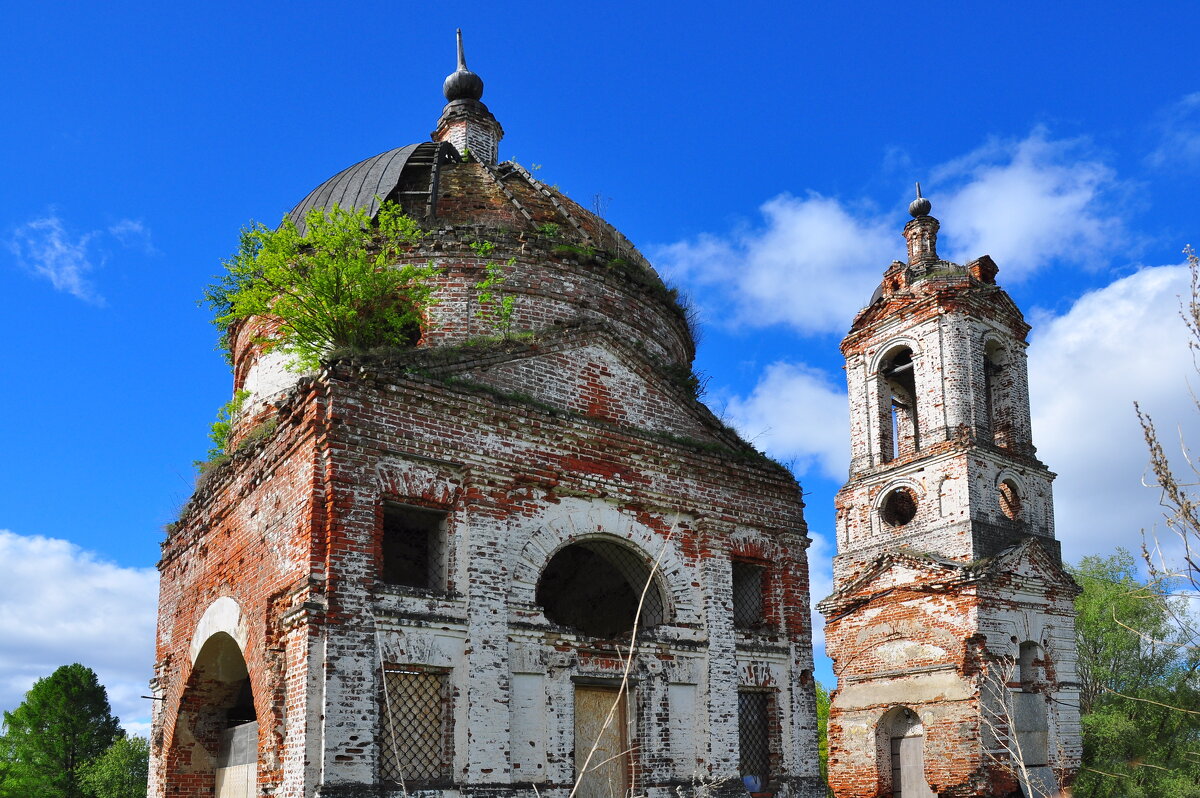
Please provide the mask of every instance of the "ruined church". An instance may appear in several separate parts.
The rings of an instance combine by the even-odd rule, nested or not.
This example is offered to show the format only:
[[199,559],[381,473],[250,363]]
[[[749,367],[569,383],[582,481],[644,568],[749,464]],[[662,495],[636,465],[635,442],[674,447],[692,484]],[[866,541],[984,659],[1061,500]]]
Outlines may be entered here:
[[[460,35],[458,68],[444,82],[446,104],[430,139],[355,163],[314,188],[289,214],[301,228],[310,210],[398,204],[425,232],[399,262],[434,265],[433,302],[411,349],[334,356],[304,374],[262,343],[263,323],[230,328],[234,391],[246,398],[232,425],[228,459],[204,474],[162,547],[149,792],[155,798],[427,796],[662,798],[692,795],[817,798],[827,793],[818,762],[806,529],[800,488],[790,473],[740,438],[699,402],[691,366],[696,349],[687,312],[633,245],[611,225],[498,153],[504,129],[482,100],[484,82],[466,67]],[[829,782],[837,796],[1005,795],[1067,785],[1078,762],[1077,716],[1070,711],[1073,584],[1062,568],[1053,534],[1049,474],[1031,444],[1023,349],[1027,327],[985,257],[962,268],[936,257],[937,223],[919,199],[906,229],[910,259],[894,264],[844,343],[851,400],[853,458],[849,482],[838,497],[836,591],[821,604],[838,681],[829,726]],[[503,329],[482,309],[481,286],[500,264],[511,305]]]

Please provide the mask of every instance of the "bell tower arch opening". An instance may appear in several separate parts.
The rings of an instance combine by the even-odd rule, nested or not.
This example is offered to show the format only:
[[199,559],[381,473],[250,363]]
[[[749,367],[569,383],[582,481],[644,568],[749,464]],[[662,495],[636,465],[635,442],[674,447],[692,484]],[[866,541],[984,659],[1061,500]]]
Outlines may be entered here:
[[890,352],[881,362],[878,374],[881,411],[880,436],[880,458],[882,462],[890,462],[900,457],[912,454],[919,450],[921,445],[921,427],[918,414],[914,353],[908,346],[900,346]]
[[227,632],[216,632],[207,639],[200,650],[184,689],[172,744],[168,757],[168,768],[177,787],[172,796],[230,798],[251,798],[257,793],[258,725],[253,691],[246,662],[236,641]]

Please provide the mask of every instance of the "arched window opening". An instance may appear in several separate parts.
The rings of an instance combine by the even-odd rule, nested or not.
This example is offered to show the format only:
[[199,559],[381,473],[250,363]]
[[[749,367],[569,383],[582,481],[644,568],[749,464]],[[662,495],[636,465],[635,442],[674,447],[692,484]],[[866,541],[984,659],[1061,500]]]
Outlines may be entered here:
[[[552,623],[572,628],[586,635],[603,638],[625,637],[633,628],[636,617],[640,629],[657,626],[665,620],[665,602],[646,560],[638,553],[622,545],[601,540],[588,540],[568,545],[550,560],[539,579],[536,600]],[[648,587],[639,617],[638,606],[648,582]]]
[[247,665],[235,640],[221,631],[209,638],[198,655],[182,696],[171,749],[167,757],[168,772],[178,778],[173,782],[179,785],[175,794],[182,796],[214,796],[218,798],[251,798],[257,794],[258,722]]
[[883,412],[887,415],[881,426],[881,455],[885,463],[900,457],[920,450],[920,427],[917,410],[917,394],[915,382],[915,365],[912,350],[903,346],[890,355],[884,362],[880,371],[880,388]]
[[986,426],[986,434],[995,445],[1008,448],[1012,443],[1013,427],[1013,411],[1011,397],[1011,377],[1008,367],[1008,354],[998,341],[991,341],[985,346],[984,361],[984,419]]
[[1003,480],[998,487],[998,500],[1001,511],[1005,517],[1011,520],[1019,520],[1022,509],[1022,505],[1020,493],[1015,483],[1011,480]]
[[924,770],[924,741],[923,726],[917,714],[910,708],[901,706],[890,709],[881,718],[877,727],[877,737],[881,794],[897,798],[936,798],[926,780]]

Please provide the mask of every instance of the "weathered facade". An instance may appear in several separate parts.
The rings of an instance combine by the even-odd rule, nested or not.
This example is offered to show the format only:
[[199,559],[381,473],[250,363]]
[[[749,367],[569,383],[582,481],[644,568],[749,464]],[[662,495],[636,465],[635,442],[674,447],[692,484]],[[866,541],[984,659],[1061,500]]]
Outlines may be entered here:
[[[254,324],[233,329],[234,388],[251,392],[234,428],[235,455],[205,476],[163,546],[152,747],[151,796],[354,796],[398,794],[566,796],[578,778],[582,797],[636,794],[663,798],[713,785],[786,796],[818,796],[806,530],[798,487],[786,469],[760,456],[697,401],[690,369],[695,347],[683,312],[648,264],[620,233],[514,163],[495,163],[501,128],[482,101],[482,82],[465,68],[446,81],[448,103],[431,142],[395,149],[351,167],[315,189],[292,213],[339,204],[377,210],[379,198],[395,200],[429,232],[401,260],[436,265],[435,303],[415,348],[331,359],[319,372],[299,375],[257,343]],[[503,329],[480,306],[479,283],[494,263],[505,264],[504,292],[516,299]]]
[[1031,434],[1025,351],[1028,326],[1010,297],[995,282],[997,267],[987,255],[962,267],[937,257],[938,223],[918,191],[907,227],[908,261],[892,263],[870,305],[859,313],[842,344],[850,396],[852,457],[850,479],[837,496],[837,553],[834,566],[835,592],[819,604],[826,618],[826,645],[839,683],[831,706],[829,781],[838,798],[878,796],[1056,795],[1072,781],[1079,762],[1073,599],[1079,589],[1063,569],[1054,530],[1050,472],[1036,457]]

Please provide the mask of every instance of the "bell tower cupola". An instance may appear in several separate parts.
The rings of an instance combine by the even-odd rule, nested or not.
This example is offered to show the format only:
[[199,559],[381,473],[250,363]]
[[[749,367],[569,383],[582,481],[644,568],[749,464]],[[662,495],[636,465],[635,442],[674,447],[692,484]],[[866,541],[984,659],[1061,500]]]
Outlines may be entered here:
[[434,141],[451,143],[461,155],[489,165],[497,164],[498,145],[504,134],[500,124],[481,100],[484,86],[481,78],[467,68],[463,44],[462,31],[457,29],[457,69],[445,78],[443,92],[447,101],[432,137]]

